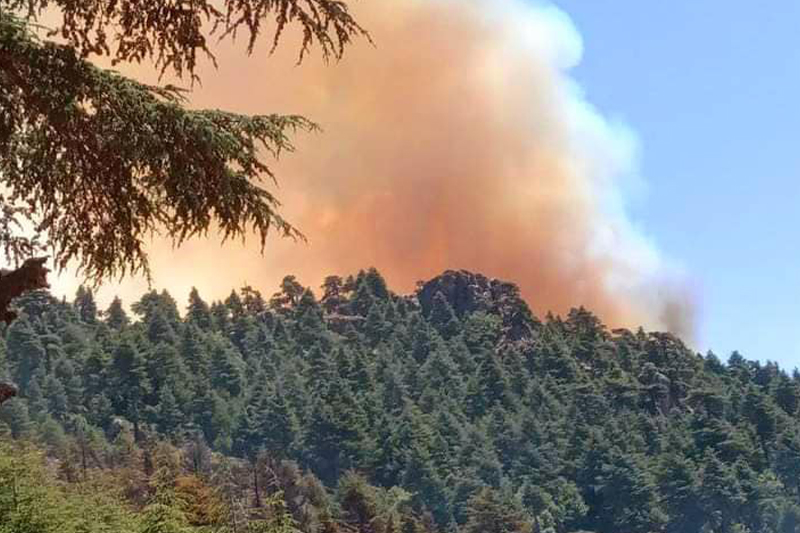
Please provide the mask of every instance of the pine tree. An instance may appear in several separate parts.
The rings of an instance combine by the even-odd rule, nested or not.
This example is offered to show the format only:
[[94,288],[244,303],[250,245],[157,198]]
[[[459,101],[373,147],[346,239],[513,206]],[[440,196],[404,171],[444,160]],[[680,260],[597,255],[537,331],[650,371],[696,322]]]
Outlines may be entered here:
[[267,304],[260,292],[249,285],[247,285],[241,288],[242,304],[246,313],[253,317],[261,315],[267,311]]
[[746,501],[740,485],[731,467],[722,463],[712,451],[708,451],[703,458],[698,500],[706,516],[706,522],[716,531],[728,531],[736,521],[739,508]]
[[124,336],[112,355],[110,378],[113,385],[113,400],[116,412],[123,414],[134,424],[134,432],[138,439],[139,433],[139,426],[144,414],[144,400],[151,391],[151,387],[147,374],[147,367],[145,358],[131,336]]
[[206,331],[210,330],[212,325],[211,311],[208,305],[200,296],[196,288],[192,287],[189,296],[189,301],[186,314],[186,322],[196,327],[201,330]]
[[468,501],[468,519],[464,529],[465,533],[529,533],[533,531],[533,524],[531,519],[523,509],[519,501],[507,495],[502,494],[490,488],[483,488]]
[[184,383],[186,379],[182,361],[177,349],[175,341],[168,343],[161,342],[147,349],[144,354],[148,380],[151,387],[152,394],[157,396],[162,388],[168,386],[173,389],[173,392],[184,387]]
[[74,411],[78,409],[81,403],[84,390],[83,384],[81,378],[76,374],[74,366],[67,357],[62,357],[55,362],[53,373],[63,385],[66,396],[66,403],[70,410]]
[[389,300],[390,294],[385,280],[382,276],[373,266],[367,270],[362,279],[363,284],[366,285],[371,295],[378,300]]
[[48,413],[58,420],[63,421],[66,419],[68,412],[68,401],[65,387],[57,377],[51,374],[46,377],[43,388],[43,395],[46,400]]
[[460,332],[460,325],[450,304],[441,292],[437,292],[434,296],[432,301],[430,313],[428,320],[432,326],[436,329],[446,341]]
[[198,379],[208,379],[210,364],[209,346],[201,336],[201,331],[194,325],[188,324],[183,330],[179,343],[179,352],[186,367],[190,375]]
[[28,407],[29,403],[19,400],[12,400],[3,404],[2,408],[0,408],[0,420],[9,430],[13,438],[17,439],[29,436],[33,428],[30,417]]
[[355,292],[350,302],[351,313],[366,318],[375,299],[369,287],[366,283],[361,282],[356,284]]
[[283,278],[280,287],[280,291],[272,296],[270,300],[269,307],[273,310],[281,314],[286,314],[295,307],[298,303],[305,290],[301,284],[296,280],[295,276],[290,275]]
[[309,394],[312,396],[317,396],[321,395],[329,383],[335,379],[336,373],[335,364],[330,354],[324,351],[320,344],[314,344],[305,356],[306,368],[305,376]]
[[227,334],[230,326],[230,309],[221,302],[213,302],[211,305],[210,310],[215,331]]
[[131,306],[131,310],[142,318],[144,323],[149,323],[156,314],[161,314],[163,319],[171,326],[177,324],[180,320],[176,302],[165,289],[160,293],[154,290],[151,290]]
[[78,314],[80,320],[87,324],[94,325],[97,321],[97,306],[92,291],[81,285],[78,289],[73,303],[74,307]]
[[655,484],[643,462],[629,455],[612,453],[608,462],[601,467],[601,475],[595,480],[600,487],[601,509],[600,529],[608,531],[625,530],[634,533],[645,533],[660,530],[667,521],[667,515],[660,509]]
[[344,305],[347,301],[343,284],[343,279],[339,276],[327,276],[324,281],[321,287],[323,294],[321,300],[321,304],[325,312],[329,314],[336,313],[342,313]]
[[367,439],[366,420],[364,413],[351,391],[338,379],[331,379],[312,399],[311,411],[305,436],[308,462],[323,482],[331,485],[347,469],[365,466],[372,447]]
[[177,337],[174,325],[168,318],[167,312],[161,307],[156,307],[153,311],[148,313],[145,319],[145,324],[147,337],[150,343],[154,345],[160,344],[171,345],[175,343]]
[[108,326],[116,330],[121,330],[130,323],[129,319],[122,305],[122,301],[116,296],[112,301],[107,310],[104,312],[105,322]]
[[44,365],[46,353],[29,320],[23,316],[15,321],[9,329],[7,340],[7,357],[14,381],[19,385],[21,394],[24,395],[28,393],[28,387],[35,371]]
[[461,382],[461,374],[444,343],[439,342],[435,344],[430,356],[422,366],[420,371],[423,375],[423,382],[426,383],[428,388],[438,391],[447,391],[451,394],[456,394],[463,393],[463,385]]
[[385,322],[385,318],[380,304],[374,304],[369,307],[364,325],[364,334],[371,347],[375,347],[381,342],[386,340],[389,330]]
[[276,389],[270,394],[265,394],[258,407],[257,427],[262,438],[265,448],[271,451],[272,455],[279,458],[292,457],[299,432],[298,422],[287,401],[280,389]]
[[179,435],[184,417],[183,413],[170,386],[164,386],[159,390],[153,422],[161,433],[168,437],[173,437]]
[[242,361],[234,349],[227,344],[223,339],[219,338],[215,340],[214,345],[211,351],[210,364],[210,373],[211,385],[215,388],[228,394],[233,397],[237,397],[242,393],[244,384]]

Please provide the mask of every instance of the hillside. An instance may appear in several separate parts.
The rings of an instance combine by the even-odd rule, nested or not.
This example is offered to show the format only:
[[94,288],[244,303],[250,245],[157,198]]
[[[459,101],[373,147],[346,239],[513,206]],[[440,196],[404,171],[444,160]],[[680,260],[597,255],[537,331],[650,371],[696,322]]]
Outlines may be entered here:
[[[392,531],[543,532],[586,530],[603,533],[794,532],[800,527],[800,376],[732,354],[725,363],[712,354],[700,357],[671,334],[608,329],[586,309],[573,309],[566,317],[535,317],[514,285],[464,271],[449,271],[425,283],[412,295],[393,294],[379,273],[372,269],[347,278],[328,277],[317,297],[289,276],[270,299],[246,286],[222,302],[206,303],[195,290],[187,304],[177,304],[168,293],[149,292],[130,306],[136,317],[129,317],[119,299],[100,313],[90,291],[81,289],[73,302],[59,301],[42,291],[17,301],[22,316],[6,329],[0,351],[0,375],[19,384],[21,396],[0,408],[4,456],[23,442],[33,442],[47,452],[47,460],[28,451],[28,464],[64,497],[91,483],[119,489],[124,513],[151,513],[164,494],[184,494],[183,501],[202,502],[201,493],[225,508],[224,519],[186,519],[186,527],[256,522],[274,530],[388,532]],[[0,495],[0,518],[11,511],[7,484]],[[6,480],[11,465],[1,463],[0,476]]]

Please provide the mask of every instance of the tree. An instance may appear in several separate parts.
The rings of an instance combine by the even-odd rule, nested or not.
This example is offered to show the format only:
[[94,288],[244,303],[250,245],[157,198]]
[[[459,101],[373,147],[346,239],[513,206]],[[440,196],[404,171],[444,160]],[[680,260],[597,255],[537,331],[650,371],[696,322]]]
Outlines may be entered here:
[[[223,239],[242,237],[254,231],[263,248],[269,231],[300,239],[303,235],[279,214],[277,197],[258,183],[264,177],[275,178],[269,166],[259,157],[259,147],[274,156],[294,148],[288,135],[298,130],[314,131],[317,125],[300,115],[245,116],[219,110],[188,110],[182,91],[175,86],[153,87],[90,63],[88,56],[105,56],[115,62],[151,62],[163,75],[170,70],[180,78],[197,79],[198,54],[215,59],[208,45],[211,37],[228,38],[244,31],[248,34],[248,54],[267,27],[273,27],[273,49],[288,26],[298,26],[302,33],[300,60],[316,44],[325,57],[340,57],[354,37],[369,37],[350,13],[345,0],[226,1],[223,8],[210,0],[186,3],[139,1],[120,3],[101,0],[0,0],[0,187],[0,247],[17,270],[0,272],[0,319],[10,322],[16,315],[8,309],[12,299],[27,291],[47,287],[45,257],[32,257],[48,248],[58,269],[74,264],[95,282],[110,276],[140,272],[150,275],[144,239],[156,232],[168,235],[177,246],[189,238],[219,228]],[[62,19],[46,36],[60,36],[60,43],[40,38],[32,29],[43,10],[58,10]]]
[[601,530],[608,531],[628,531],[632,533],[647,533],[660,530],[668,519],[659,507],[656,488],[646,468],[635,456],[612,453],[609,463],[601,466],[601,474],[594,482],[598,484],[602,511],[600,523],[608,525]]
[[143,412],[143,404],[145,397],[149,394],[151,387],[147,376],[146,361],[132,338],[125,338],[114,352],[111,364],[111,380],[113,384],[115,393],[114,402],[117,411],[125,414],[128,419],[134,424],[134,435],[139,438],[139,425]]
[[7,342],[9,363],[11,363],[12,374],[24,394],[36,368],[37,369],[43,365],[46,354],[45,350],[31,323],[27,318],[23,317],[15,322],[8,330]]
[[173,490],[164,486],[159,486],[150,502],[143,510],[144,526],[142,533],[189,533],[189,522],[185,513],[181,508],[180,503]]
[[155,422],[159,430],[166,436],[172,436],[178,433],[181,424],[185,416],[181,411],[177,403],[175,396],[172,391],[170,386],[162,388],[159,392],[158,400],[155,412]]
[[343,285],[343,279],[339,276],[327,276],[324,280],[322,285],[323,295],[321,299],[321,303],[324,310],[328,313],[338,312],[346,301]]
[[226,341],[220,339],[215,342],[211,352],[210,363],[210,372],[211,384],[215,387],[225,391],[232,396],[237,396],[242,392],[243,378],[241,369],[242,365],[235,351],[228,345]]
[[408,507],[412,494],[398,487],[393,487],[387,490],[370,485],[365,478],[353,472],[349,471],[343,475],[338,485],[336,493],[341,513],[341,519],[347,530],[363,533],[394,533],[420,531],[420,525],[409,512]]
[[210,329],[212,323],[210,309],[208,305],[200,296],[196,288],[193,287],[190,292],[189,297],[189,302],[186,315],[188,322],[196,326],[202,330],[206,330]]
[[532,521],[518,501],[491,488],[483,488],[469,500],[468,520],[464,529],[465,533],[530,533],[533,529]]
[[[141,320],[121,328],[82,320],[73,303],[30,292],[19,299],[21,318],[12,323],[0,343],[0,360],[23,387],[25,401],[10,401],[0,408],[0,453],[5,439],[21,452],[33,438],[45,443],[49,472],[59,475],[64,492],[126,495],[130,516],[141,522],[157,476],[174,490],[180,476],[195,475],[176,496],[190,526],[269,532],[282,500],[302,532],[420,533],[528,528],[535,533],[562,533],[580,530],[602,533],[782,533],[796,530],[800,515],[800,422],[785,383],[800,384],[800,372],[791,378],[772,366],[734,358],[734,368],[709,368],[706,360],[662,335],[616,330],[595,343],[602,330],[589,314],[574,314],[567,324],[554,318],[522,340],[500,320],[507,309],[459,307],[458,333],[445,341],[413,297],[375,297],[366,272],[340,288],[345,302],[331,313],[302,286],[282,312],[247,303],[244,290],[215,307],[224,311],[224,333],[213,320],[180,319],[174,301],[162,291],[145,294],[134,307]],[[382,316],[386,336],[374,346],[364,319],[344,333],[328,328],[333,319],[351,319],[350,298],[360,285],[370,300],[367,315]],[[209,488],[223,498],[227,523],[208,527]],[[666,376],[670,410],[654,409],[650,386],[662,382]],[[13,483],[0,484],[0,509],[13,494]],[[100,518],[85,532],[108,526]],[[325,492],[338,486],[336,502]],[[141,533],[143,527],[112,530]],[[680,381],[686,393],[672,389]],[[57,531],[74,531],[59,523]]]
[[707,515],[707,522],[712,525],[714,531],[727,531],[734,522],[740,508],[746,501],[740,483],[731,467],[722,463],[710,450],[703,459],[703,468],[701,472],[701,478],[698,501]]
[[122,301],[119,297],[115,297],[104,314],[106,324],[112,328],[120,330],[129,324],[129,319],[122,305]]
[[670,519],[666,527],[667,533],[680,533],[686,531],[697,531],[702,528],[704,515],[699,503],[698,490],[697,467],[683,456],[673,452],[665,457],[659,471],[659,484],[663,502]]
[[270,307],[279,312],[287,312],[296,305],[298,304],[305,291],[304,287],[296,280],[295,276],[290,275],[283,278],[280,287],[280,291],[273,295],[270,301]]
[[437,292],[433,297],[430,315],[428,318],[430,323],[439,331],[443,338],[448,339],[458,333],[459,329],[459,324],[452,307],[445,297],[441,292]]
[[97,306],[94,297],[93,292],[81,285],[78,290],[73,304],[81,319],[88,324],[95,324],[97,319]]
[[241,288],[242,300],[242,304],[246,312],[251,315],[258,315],[266,311],[266,302],[259,291],[248,285]]
[[218,526],[222,524],[225,512],[225,506],[218,493],[201,479],[194,475],[184,475],[176,478],[174,491],[176,499],[184,513],[186,522],[194,527],[211,526]]

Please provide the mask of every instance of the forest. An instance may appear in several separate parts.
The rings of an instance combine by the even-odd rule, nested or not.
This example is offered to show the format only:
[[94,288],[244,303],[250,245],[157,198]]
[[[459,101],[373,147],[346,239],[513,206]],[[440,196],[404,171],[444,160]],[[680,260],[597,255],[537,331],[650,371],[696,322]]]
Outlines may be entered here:
[[724,361],[712,353],[698,355],[672,334],[609,328],[587,309],[574,309],[564,316],[535,316],[515,285],[465,271],[450,271],[420,284],[410,296],[392,292],[379,272],[371,268],[349,277],[329,276],[316,292],[287,275],[274,295],[264,296],[250,286],[235,290],[223,301],[206,302],[195,289],[183,304],[166,292],[150,291],[133,303],[115,299],[107,309],[99,309],[91,290],[82,287],[71,301],[57,299],[44,290],[29,292],[15,302],[19,317],[4,329],[0,351],[0,376],[18,384],[20,396],[0,406],[0,532],[172,532],[545,533],[584,531],[603,533],[786,533],[800,530],[800,374],[733,354]]

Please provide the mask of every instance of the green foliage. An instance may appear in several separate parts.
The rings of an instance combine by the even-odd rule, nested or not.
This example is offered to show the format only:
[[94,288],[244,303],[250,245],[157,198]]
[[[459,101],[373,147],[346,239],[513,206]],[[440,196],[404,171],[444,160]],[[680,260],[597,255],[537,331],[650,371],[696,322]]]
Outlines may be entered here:
[[532,531],[532,522],[518,501],[508,496],[489,488],[483,488],[469,500],[468,519],[464,529],[464,533],[528,533]]
[[[187,109],[183,91],[172,85],[152,87],[87,61],[89,56],[106,56],[114,62],[150,62],[163,74],[168,71],[196,80],[198,53],[214,58],[208,39],[232,37],[246,30],[250,53],[265,27],[273,28],[273,50],[286,28],[296,25],[301,31],[300,59],[316,44],[326,57],[341,57],[345,47],[357,36],[369,37],[350,14],[347,3],[339,0],[255,0],[176,2],[85,0],[0,0],[0,207],[0,244],[8,260],[16,263],[45,248],[51,251],[58,269],[74,263],[92,281],[133,272],[150,273],[143,241],[155,233],[167,234],[177,246],[192,236],[218,230],[224,240],[255,234],[263,249],[269,231],[296,238],[303,236],[278,213],[279,201],[262,185],[263,178],[276,179],[263,157],[293,150],[289,136],[299,130],[312,131],[318,127],[301,115],[248,116],[217,110]],[[44,11],[60,14],[60,22],[46,33],[36,22]],[[95,314],[84,294],[79,294],[76,307],[88,320]],[[43,40],[41,33],[60,41]]]
[[112,532],[129,533],[140,531],[137,519],[124,507],[105,495],[66,489],[55,482],[47,471],[45,462],[41,454],[27,448],[0,443],[0,533],[108,533]]
[[276,213],[277,199],[255,183],[262,176],[272,176],[270,169],[259,159],[259,145],[274,155],[292,148],[287,135],[295,129],[315,129],[313,124],[301,117],[276,115],[249,117],[219,111],[185,110],[177,90],[150,87],[87,63],[70,47],[36,40],[21,23],[4,12],[0,17],[0,103],[4,125],[0,130],[0,171],[10,205],[26,205],[36,228],[46,231],[59,268],[75,259],[88,277],[95,279],[140,270],[148,271],[143,239],[156,230],[172,237],[176,244],[218,226],[225,238],[241,237],[252,227],[263,241],[272,227],[289,236],[299,234]]
[[[410,297],[392,293],[375,270],[325,281],[322,300],[289,276],[268,303],[249,287],[221,301],[207,303],[193,290],[183,319],[169,293],[148,293],[132,306],[138,321],[124,321],[121,303],[97,320],[85,292],[73,303],[57,301],[44,293],[29,294],[19,302],[25,312],[5,333],[4,371],[23,386],[20,398],[0,407],[0,428],[7,439],[36,439],[58,467],[48,474],[27,454],[30,498],[55,509],[66,496],[45,480],[54,473],[75,486],[92,482],[107,472],[136,511],[134,519],[154,532],[211,528],[206,507],[235,531],[391,532],[472,531],[563,533],[580,529],[599,533],[794,532],[800,522],[800,429],[794,395],[800,388],[800,374],[788,375],[774,365],[751,362],[736,353],[727,364],[693,353],[670,334],[609,330],[586,310],[537,321],[511,286],[462,272],[431,281]],[[13,519],[29,528],[45,527],[20,511]],[[169,472],[160,494],[151,480],[161,472]],[[180,501],[213,501],[187,511]]]

